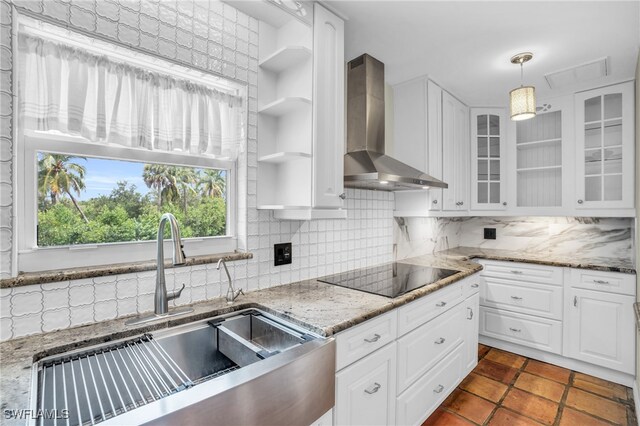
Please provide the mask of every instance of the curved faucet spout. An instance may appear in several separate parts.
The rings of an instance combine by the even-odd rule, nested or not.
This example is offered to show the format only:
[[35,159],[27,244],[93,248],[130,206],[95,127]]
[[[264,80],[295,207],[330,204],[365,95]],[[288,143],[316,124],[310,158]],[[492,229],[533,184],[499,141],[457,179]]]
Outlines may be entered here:
[[180,234],[179,226],[175,216],[170,213],[164,213],[161,217],[158,230],[157,239],[157,271],[155,297],[155,313],[159,315],[168,313],[168,301],[179,297],[184,287],[179,291],[167,295],[164,265],[164,235],[165,225],[168,221],[170,227],[172,238],[172,255],[173,265],[183,265],[186,261]]
[[226,263],[222,257],[217,264],[217,270],[220,270],[221,263],[226,273],[228,281],[228,290],[226,296],[227,303],[231,305],[239,295],[244,293],[242,289],[235,290],[233,284],[232,279],[228,270]]

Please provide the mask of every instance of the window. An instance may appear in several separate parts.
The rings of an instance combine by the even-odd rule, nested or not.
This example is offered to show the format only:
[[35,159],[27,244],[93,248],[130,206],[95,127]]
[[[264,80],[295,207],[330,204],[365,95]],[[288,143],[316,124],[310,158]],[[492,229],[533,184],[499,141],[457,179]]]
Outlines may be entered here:
[[172,212],[178,220],[188,257],[235,250],[236,158],[245,145],[246,91],[244,86],[138,54],[21,16],[18,37],[18,103],[19,111],[18,144],[18,187],[22,196],[18,206],[18,259],[20,271],[30,271],[148,260],[154,259],[157,228],[160,214]]

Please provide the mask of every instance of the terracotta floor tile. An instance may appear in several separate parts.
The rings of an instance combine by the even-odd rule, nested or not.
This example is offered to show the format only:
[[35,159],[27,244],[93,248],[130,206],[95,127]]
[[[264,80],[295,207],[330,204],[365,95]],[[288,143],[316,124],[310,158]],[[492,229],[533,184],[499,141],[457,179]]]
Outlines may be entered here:
[[583,426],[610,426],[610,424],[601,420],[584,413],[580,412],[568,407],[565,407],[561,415],[559,426],[574,426],[578,425]]
[[553,424],[558,410],[558,404],[538,396],[520,390],[516,388],[512,388],[502,403],[503,406],[511,409],[517,413],[528,417],[545,424],[549,425]]
[[627,388],[624,386],[601,379],[580,373],[575,373],[573,386],[609,398],[617,398],[625,400],[628,400]]
[[499,408],[493,416],[488,424],[490,426],[538,426],[542,424],[533,420],[511,411],[503,408]]
[[570,370],[564,368],[530,359],[525,367],[525,371],[529,372],[536,375],[541,376],[561,383],[568,384],[570,375]]
[[565,385],[553,381],[545,378],[524,372],[522,372],[516,381],[514,386],[518,388],[553,401],[556,402],[560,402],[564,393]]
[[467,391],[496,403],[500,400],[507,390],[508,386],[502,383],[480,375],[471,372],[462,382],[459,387]]
[[456,415],[439,408],[421,425],[424,426],[472,426],[472,423]]
[[481,359],[490,351],[491,347],[486,346],[481,344],[479,344],[478,347],[478,357],[479,361]]
[[444,404],[449,410],[463,417],[476,423],[483,424],[487,419],[495,407],[495,405],[477,396],[459,389],[456,389],[447,399]]
[[522,367],[526,360],[526,358],[516,354],[508,352],[493,348],[489,351],[485,357],[486,359],[514,368],[518,369]]
[[567,396],[566,405],[618,424],[627,424],[627,415],[625,406],[616,402],[592,394],[575,388],[571,388]]
[[511,382],[519,370],[486,359],[482,359],[474,370],[477,373],[506,384],[512,383]]

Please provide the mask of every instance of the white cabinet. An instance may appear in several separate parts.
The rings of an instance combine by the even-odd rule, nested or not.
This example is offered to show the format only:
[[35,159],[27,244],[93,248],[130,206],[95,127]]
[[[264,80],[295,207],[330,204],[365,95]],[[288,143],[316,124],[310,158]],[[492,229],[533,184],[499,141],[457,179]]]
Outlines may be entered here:
[[465,333],[464,344],[465,350],[465,369],[464,371],[465,375],[474,369],[478,362],[479,319],[479,306],[480,296],[477,291],[465,300],[463,313],[464,317],[464,327]]
[[[313,25],[268,3],[258,3],[253,14],[261,20],[259,24],[258,116],[258,132],[257,209],[274,210],[274,216],[279,219],[304,220],[320,218],[346,218],[346,210],[342,210],[344,134],[344,22],[318,4],[314,4]],[[261,13],[270,9],[272,13]]]
[[313,199],[315,208],[341,208],[343,204],[341,196],[344,191],[343,185],[344,127],[344,21],[315,2],[314,9],[314,75],[313,108]]
[[[395,158],[412,166],[442,181],[442,89],[436,84],[424,76],[404,83],[399,84],[393,87],[394,95],[394,133],[395,149],[393,154]],[[419,215],[438,215],[442,208],[442,189],[434,188],[429,190],[403,191],[395,192],[396,214],[412,216]]]
[[568,328],[568,356],[577,359],[630,374],[635,374],[635,320],[633,310],[634,296],[615,294],[582,289],[572,288],[569,293],[569,299],[566,307],[567,315],[566,319]]
[[336,378],[336,394],[335,419],[336,425],[364,425],[369,426],[394,424],[395,419],[396,379],[396,346],[395,342],[371,354],[354,364],[337,373]]
[[469,111],[467,107],[447,92],[442,93],[442,137],[443,145],[442,154],[443,180],[449,185],[447,189],[443,189],[443,210],[452,211],[467,211],[469,204],[468,200],[469,174]]
[[471,134],[471,210],[505,210],[507,205],[506,198],[506,132],[505,113],[504,109],[490,108],[470,108]]
[[577,209],[602,208],[634,208],[634,86],[633,82],[624,83],[575,94],[576,128],[576,144],[575,148],[576,168],[576,193],[573,201]]

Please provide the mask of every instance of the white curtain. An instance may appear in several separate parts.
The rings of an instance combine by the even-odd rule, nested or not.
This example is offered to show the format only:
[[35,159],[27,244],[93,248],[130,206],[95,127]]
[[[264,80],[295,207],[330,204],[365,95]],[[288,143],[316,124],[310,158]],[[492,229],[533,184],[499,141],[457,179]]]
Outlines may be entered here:
[[243,150],[244,130],[244,111],[242,98],[198,84],[113,61],[108,58],[25,34],[19,34],[20,65],[19,84],[19,105],[26,129],[46,131],[55,130],[69,134],[80,135],[94,142],[111,143],[154,150],[176,151],[234,159]]

